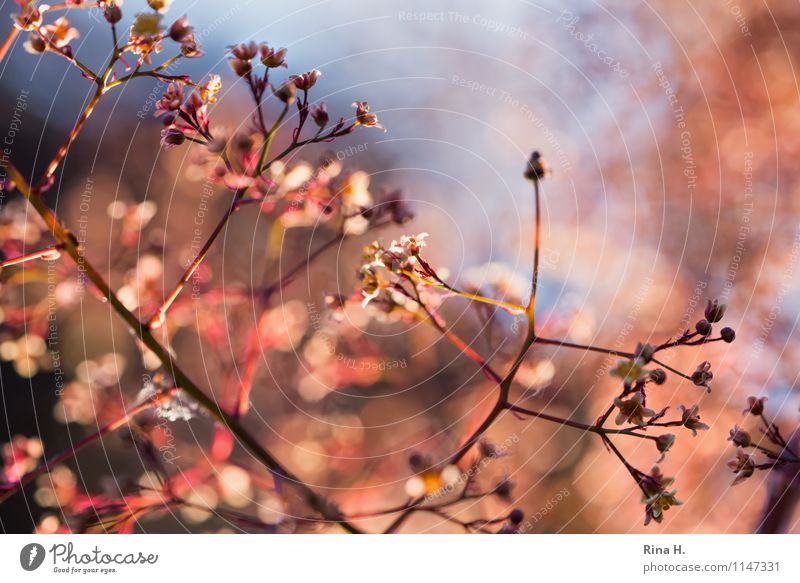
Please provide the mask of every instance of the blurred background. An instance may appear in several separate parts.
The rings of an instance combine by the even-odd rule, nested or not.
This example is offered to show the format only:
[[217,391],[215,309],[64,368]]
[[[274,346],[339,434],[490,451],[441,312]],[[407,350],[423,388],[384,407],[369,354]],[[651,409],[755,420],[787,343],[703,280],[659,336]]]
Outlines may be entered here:
[[[534,518],[529,532],[753,532],[771,487],[767,472],[731,488],[729,428],[739,422],[748,395],[768,396],[767,411],[790,435],[798,423],[798,253],[800,249],[798,170],[800,11],[793,1],[568,2],[246,1],[174,0],[165,21],[187,14],[205,54],[178,67],[196,79],[218,72],[224,83],[211,123],[233,129],[247,123],[252,102],[226,62],[226,46],[250,39],[288,48],[288,72],[322,71],[313,98],[326,100],[332,117],[352,115],[351,102],[366,99],[388,131],[360,131],[327,146],[346,169],[367,172],[370,191],[402,188],[416,213],[413,223],[345,240],[296,278],[271,306],[253,389],[249,426],[286,464],[353,514],[404,503],[411,451],[444,460],[492,405],[495,393],[474,363],[426,327],[382,319],[348,307],[341,323],[325,312],[325,292],[351,293],[362,246],[375,238],[428,231],[426,258],[452,281],[502,287],[507,297],[522,296],[530,276],[533,198],[522,173],[531,150],[541,150],[554,172],[543,184],[543,266],[539,316],[544,335],[630,351],[638,341],[663,342],[701,319],[706,298],[728,303],[726,322],[737,331],[737,342],[672,352],[668,363],[689,373],[704,359],[714,363],[711,394],[673,376],[651,396],[653,407],[699,404],[710,430],[693,437],[686,430],[660,467],[675,480],[683,506],[672,509],[663,523],[643,527],[641,498],[624,468],[593,437],[538,421],[505,417],[486,434],[496,443],[513,443],[480,477],[489,484],[507,474],[516,484],[511,502],[494,498],[462,506],[461,517],[494,516],[517,506]],[[73,230],[84,227],[87,254],[116,287],[125,286],[131,296],[170,287],[187,263],[197,216],[206,234],[225,209],[231,194],[216,185],[209,194],[191,148],[159,149],[160,122],[151,115],[164,86],[143,78],[104,98],[69,154],[46,200]],[[120,400],[132,401],[156,367],[144,359],[120,321],[90,293],[78,298],[73,277],[61,264],[2,275],[2,407],[0,441],[38,436],[51,456],[105,422]],[[30,55],[19,37],[0,67],[0,128],[8,155],[26,176],[39,175],[69,130],[94,87],[54,54]],[[136,479],[147,470],[136,453],[112,435],[63,465],[63,469],[0,506],[0,525],[6,533],[56,529],[75,492],[100,492],[120,476]],[[618,391],[605,356],[536,346],[514,387],[524,406],[587,422],[595,420]],[[242,346],[258,314],[247,298],[181,303],[170,341],[185,369],[211,393],[240,373]],[[272,217],[253,208],[238,213],[202,270],[204,289],[239,290],[258,284],[276,266],[269,245],[279,245],[278,269],[293,265],[330,236],[322,229],[296,228],[275,242]],[[238,487],[196,485],[191,495],[211,506],[227,503],[267,517],[276,504],[233,464],[218,468],[204,454],[214,426],[201,418],[170,424],[158,439],[176,441],[177,473],[205,467]],[[520,342],[514,318],[500,315],[490,336],[478,312],[464,300],[448,299],[441,313],[462,338],[503,367]],[[43,348],[47,330],[10,317],[47,297],[48,269],[64,269],[57,288],[58,355],[65,390],[58,395],[52,357]],[[70,45],[91,69],[102,67],[110,41],[108,27],[94,8],[66,13],[82,35]],[[0,244],[10,257],[12,237],[35,249],[39,235],[16,193],[2,199]],[[214,513],[182,512],[142,521],[136,528],[148,532],[237,530]],[[408,521],[409,531],[459,532],[439,517],[421,514]],[[658,457],[651,446],[620,442],[625,454],[646,470]],[[127,214],[148,218],[131,239],[124,227]],[[6,0],[0,10],[3,35],[17,6]],[[800,532],[800,515],[789,505],[786,529]],[[303,150],[295,160],[315,160],[325,148]],[[122,5],[126,19],[144,8],[131,0]]]

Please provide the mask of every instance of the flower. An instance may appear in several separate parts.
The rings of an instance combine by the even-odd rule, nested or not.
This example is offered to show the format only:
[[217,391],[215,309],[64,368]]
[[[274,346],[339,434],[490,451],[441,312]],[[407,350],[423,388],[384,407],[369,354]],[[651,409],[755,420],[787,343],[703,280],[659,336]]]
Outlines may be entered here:
[[633,359],[623,359],[619,360],[615,368],[610,371],[611,375],[621,378],[625,386],[629,387],[636,382],[645,379],[649,373],[643,367],[644,363],[641,358],[635,358]]
[[263,65],[268,68],[288,67],[284,61],[287,50],[286,48],[272,49],[266,43],[262,43],[259,47],[260,59]]
[[620,410],[615,418],[615,422],[618,426],[628,422],[641,426],[645,424],[644,417],[648,418],[656,415],[654,411],[643,406],[644,396],[640,391],[635,391],[628,400],[624,401],[618,397],[614,399],[614,405]]
[[147,0],[148,6],[157,12],[161,13],[166,12],[173,0]]
[[766,397],[762,397],[758,398],[753,396],[747,398],[748,406],[743,410],[743,414],[749,413],[756,416],[760,416],[763,412],[764,408],[764,402],[769,399]]
[[43,5],[36,7],[36,0],[15,0],[21,9],[19,14],[11,15],[14,22],[14,26],[19,29],[25,31],[35,31],[41,26],[42,20],[42,13],[49,9],[48,5]]
[[711,370],[711,364],[707,361],[703,361],[697,368],[690,377],[693,383],[697,386],[702,386],[708,388],[710,392],[709,382],[713,379],[713,374]]
[[153,400],[158,417],[171,421],[183,420],[187,421],[195,417],[200,408],[198,404],[192,400],[181,389],[174,389],[159,375],[155,375],[152,381],[147,382],[137,395],[137,401]]
[[356,121],[357,125],[363,125],[367,127],[372,127],[387,130],[378,121],[377,115],[370,112],[370,105],[366,102],[355,101],[352,106],[357,109],[356,114]]
[[129,42],[133,53],[143,55],[144,61],[149,62],[150,53],[155,52],[160,52],[161,48],[160,42],[162,37],[161,14],[157,13],[151,14],[141,14],[137,15],[131,28],[129,34]]
[[[410,254],[416,256],[418,255],[422,248],[426,246],[424,239],[428,237],[428,233],[422,233],[415,235],[401,236],[399,244],[402,248]],[[396,243],[393,242],[392,247],[397,247]]]
[[699,410],[699,406],[695,405],[689,408],[679,404],[678,410],[682,411],[682,418],[681,420],[683,425],[692,431],[693,436],[696,436],[698,430],[707,430],[710,428],[707,424],[700,422]]
[[735,445],[739,447],[748,447],[751,445],[752,441],[750,434],[747,431],[743,430],[738,426],[734,426],[730,431],[730,435],[728,439],[730,441]]
[[673,506],[682,505],[683,502],[676,498],[676,490],[667,491],[667,488],[674,482],[674,478],[663,476],[658,466],[654,466],[648,476],[643,476],[640,481],[643,491],[642,502],[646,504],[646,512],[645,525],[648,525],[653,519],[659,524],[663,519],[663,513]]
[[173,23],[168,30],[167,35],[174,41],[181,45],[181,52],[184,57],[191,58],[202,56],[203,52],[199,50],[194,33],[194,29],[188,23],[186,16],[182,16]]
[[38,461],[43,455],[43,449],[41,441],[36,437],[25,437],[21,435],[14,435],[10,442],[2,445],[2,465],[0,465],[0,483],[16,483],[26,474],[35,468]]
[[51,24],[45,25],[42,29],[42,33],[49,43],[60,49],[66,46],[73,40],[80,37],[79,31],[71,26],[68,20],[64,17],[60,17]]
[[157,117],[169,113],[173,113],[179,111],[185,99],[183,87],[181,85],[173,83],[169,85],[163,94],[161,99],[155,104],[155,116]]
[[32,32],[29,36],[25,43],[23,45],[26,51],[32,54],[39,54],[45,52],[47,49],[47,44],[41,34],[37,32]]
[[741,450],[737,450],[736,457],[728,462],[728,467],[734,472],[735,477],[731,485],[737,485],[754,474],[755,468],[755,464],[753,456]]
[[258,52],[258,47],[255,42],[246,43],[242,43],[230,47],[230,51],[232,56],[230,60],[231,67],[238,76],[243,77],[248,76],[252,70],[252,66],[251,62]]
[[217,99],[216,97],[220,90],[222,85],[220,76],[215,74],[210,75],[208,81],[201,87],[200,94],[202,100],[210,104],[216,103]]
[[319,104],[311,108],[310,115],[312,119],[317,125],[320,129],[324,128],[327,124],[329,120],[329,116],[325,102],[320,102]]
[[306,91],[315,85],[316,82],[321,75],[321,71],[314,69],[301,75],[293,75],[290,77],[297,89]]
[[366,307],[373,299],[377,298],[381,290],[380,281],[374,269],[365,265],[360,268],[362,302],[362,307]]

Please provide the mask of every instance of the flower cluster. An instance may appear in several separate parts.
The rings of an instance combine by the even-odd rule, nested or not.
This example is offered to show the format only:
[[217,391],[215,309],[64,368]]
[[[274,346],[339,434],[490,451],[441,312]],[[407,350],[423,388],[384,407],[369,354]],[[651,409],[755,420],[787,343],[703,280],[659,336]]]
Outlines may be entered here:
[[[735,475],[732,485],[736,485],[753,476],[756,470],[769,470],[789,465],[795,465],[800,464],[800,457],[794,445],[794,440],[787,440],[783,435],[779,426],[765,416],[765,403],[768,397],[760,397],[750,396],[747,400],[747,405],[742,412],[745,418],[754,418],[760,421],[761,428],[758,436],[738,425],[730,429],[728,441],[736,448],[736,456],[728,462],[728,466]],[[763,463],[759,463],[756,453],[764,458]]]
[[208,106],[216,102],[216,96],[222,86],[218,75],[211,75],[204,85],[191,93],[187,99],[182,85],[176,84],[170,84],[156,105],[155,115],[163,117],[165,127],[162,131],[161,143],[166,148],[183,144],[186,140],[208,144],[214,139],[210,131],[208,115]]

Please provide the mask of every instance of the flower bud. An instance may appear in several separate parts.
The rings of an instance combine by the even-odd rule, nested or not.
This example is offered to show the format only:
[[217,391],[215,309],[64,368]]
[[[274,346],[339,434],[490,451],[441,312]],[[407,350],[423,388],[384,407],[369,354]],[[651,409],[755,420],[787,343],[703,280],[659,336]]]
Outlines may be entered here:
[[168,148],[181,145],[186,141],[186,137],[183,132],[175,128],[167,128],[162,131],[161,143],[163,147]]
[[113,24],[117,23],[121,20],[122,16],[121,10],[119,6],[115,3],[111,3],[106,6],[103,10],[103,14],[104,18],[108,23]]
[[524,518],[524,514],[522,510],[518,509],[513,509],[509,515],[509,521],[515,525],[519,525]]
[[659,452],[666,453],[673,445],[677,437],[673,434],[664,434],[657,437],[656,441],[656,445]]
[[712,326],[710,322],[706,319],[702,319],[697,322],[695,327],[697,332],[702,335],[706,336],[710,334],[712,330]]
[[536,182],[549,175],[550,171],[548,166],[541,155],[538,151],[533,151],[527,165],[526,170],[524,175],[526,179]]
[[666,372],[662,369],[658,368],[650,371],[649,375],[650,379],[654,384],[659,385],[663,385],[667,378]]
[[190,38],[193,32],[192,27],[188,25],[188,22],[186,16],[182,16],[175,21],[170,27],[168,31],[168,36],[175,42],[181,43]]
[[705,311],[705,318],[711,323],[715,323],[720,321],[723,317],[725,313],[726,309],[726,305],[720,304],[716,299],[712,301],[708,301]]
[[721,337],[725,343],[731,343],[735,340],[736,334],[733,329],[729,327],[724,327],[720,332]]

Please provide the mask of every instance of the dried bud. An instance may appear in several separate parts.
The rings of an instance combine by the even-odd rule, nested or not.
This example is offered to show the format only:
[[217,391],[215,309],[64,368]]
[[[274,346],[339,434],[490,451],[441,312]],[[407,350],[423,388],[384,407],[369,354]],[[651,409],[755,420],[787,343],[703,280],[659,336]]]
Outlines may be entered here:
[[759,398],[751,396],[747,398],[748,406],[743,410],[743,414],[751,413],[752,415],[759,416],[763,413],[764,409],[764,403],[767,399],[767,397],[761,397]]
[[731,343],[735,340],[736,334],[733,329],[729,327],[724,327],[720,332],[720,336],[725,343]]
[[714,323],[718,322],[722,319],[724,315],[727,307],[723,304],[719,304],[718,300],[716,299],[712,301],[708,301],[705,311],[705,317],[710,323]]
[[712,330],[712,325],[707,319],[702,319],[697,322],[695,327],[697,332],[702,335],[706,336],[710,334]]
[[748,447],[752,444],[752,440],[750,434],[737,426],[734,426],[734,428],[730,430],[730,435],[728,439],[730,441],[735,445],[741,447]]
[[658,368],[650,371],[649,375],[650,379],[654,384],[659,385],[663,385],[667,378],[666,372],[662,369]]
[[526,179],[537,182],[550,174],[550,168],[544,160],[542,156],[538,151],[534,151],[531,155],[527,165],[526,170],[524,175]]

